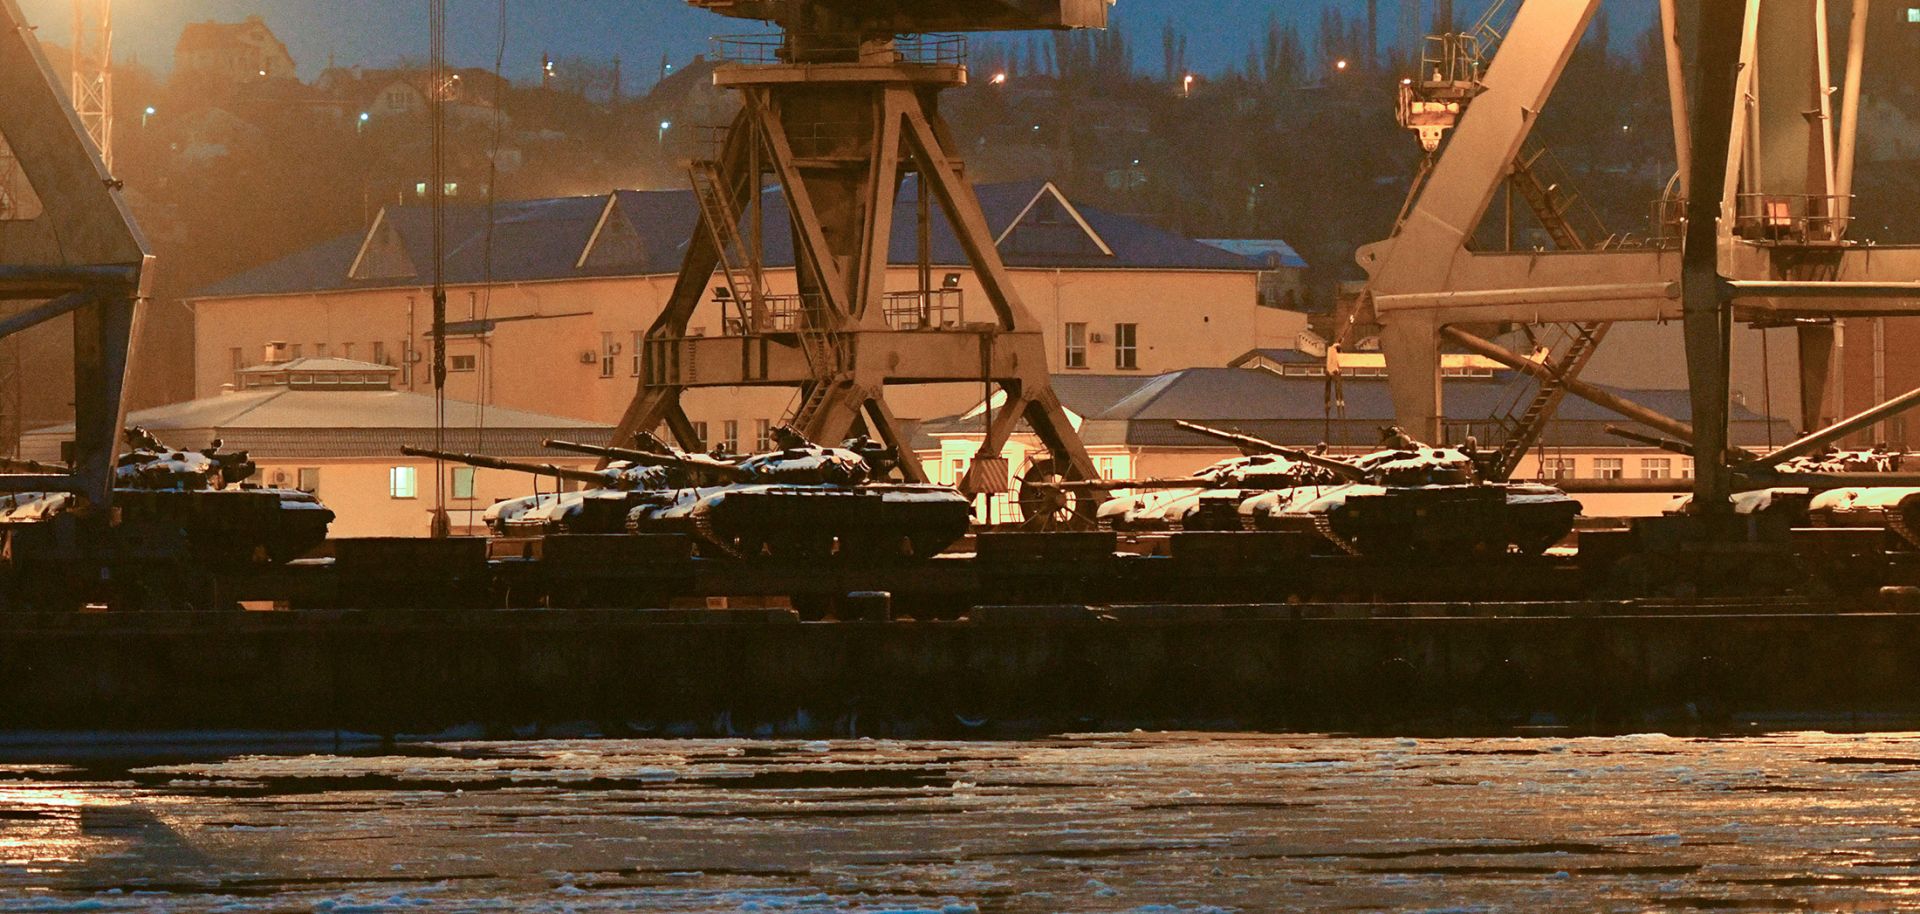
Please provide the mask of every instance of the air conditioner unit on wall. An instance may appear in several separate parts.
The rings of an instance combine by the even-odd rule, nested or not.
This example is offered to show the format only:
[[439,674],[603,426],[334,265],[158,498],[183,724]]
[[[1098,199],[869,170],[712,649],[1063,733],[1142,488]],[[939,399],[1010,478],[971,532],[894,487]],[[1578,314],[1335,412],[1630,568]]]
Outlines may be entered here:
[[596,364],[599,360],[599,356],[594,350],[583,350],[580,355],[579,360],[581,364]]
[[1090,337],[1091,342],[1096,343],[1102,343],[1106,342],[1105,335],[1097,332],[1091,334]]

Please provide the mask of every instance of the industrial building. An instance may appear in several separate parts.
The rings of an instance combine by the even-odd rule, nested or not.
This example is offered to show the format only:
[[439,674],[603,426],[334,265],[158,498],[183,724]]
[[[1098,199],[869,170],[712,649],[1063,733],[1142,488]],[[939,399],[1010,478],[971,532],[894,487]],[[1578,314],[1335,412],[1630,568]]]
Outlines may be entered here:
[[[692,191],[618,191],[601,195],[499,203],[489,227],[486,206],[448,206],[449,397],[611,424],[634,396],[641,366],[640,343],[669,296],[699,210]],[[1306,316],[1280,306],[1298,297],[1299,259],[1254,259],[1171,233],[1143,221],[1075,204],[1050,182],[1035,181],[980,186],[978,196],[1019,295],[1044,326],[1051,370],[1067,374],[1151,375],[1194,366],[1220,366],[1251,349],[1289,346],[1306,324]],[[366,231],[345,235],[200,290],[188,299],[196,324],[195,394],[206,398],[233,384],[268,343],[284,343],[288,357],[340,357],[394,365],[398,390],[419,391],[432,386],[421,360],[429,348],[431,263],[430,212],[425,206],[385,208]],[[705,442],[750,448],[794,409],[790,391],[730,390],[691,393],[688,412],[709,431]],[[929,238],[937,293],[930,318],[936,328],[992,319],[974,274],[944,219],[934,218]],[[792,242],[783,198],[768,190],[765,201],[764,262],[772,294],[790,294],[794,287]],[[915,191],[910,177],[900,195],[891,254],[890,289],[916,287]],[[894,410],[905,420],[952,414],[978,398],[978,389],[946,387],[893,393]],[[688,328],[691,335],[732,335],[725,296],[714,294]]]

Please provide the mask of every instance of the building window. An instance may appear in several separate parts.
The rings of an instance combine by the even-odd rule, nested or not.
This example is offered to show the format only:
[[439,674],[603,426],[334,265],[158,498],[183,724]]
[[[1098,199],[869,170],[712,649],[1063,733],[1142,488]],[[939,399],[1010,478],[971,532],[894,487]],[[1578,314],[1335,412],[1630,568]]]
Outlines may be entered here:
[[641,377],[643,367],[642,358],[645,331],[633,331],[631,335],[632,339],[631,362],[631,377]]
[[316,358],[327,358],[329,354],[329,348],[327,343],[319,342],[314,345],[314,354]]
[[370,343],[371,351],[371,361],[377,364],[389,364],[387,360],[385,343],[381,341],[374,341]]
[[1065,324],[1063,338],[1063,364],[1066,369],[1083,369],[1088,367],[1087,356],[1087,324],[1082,322],[1070,322]]
[[476,370],[477,364],[477,356],[469,354],[470,355],[453,355],[448,358],[448,371],[453,372],[471,372]]
[[1595,476],[1600,479],[1621,479],[1624,475],[1624,460],[1620,458],[1601,457],[1594,460]]
[[601,359],[601,369],[600,374],[602,378],[612,378],[615,374],[615,365],[618,348],[615,342],[615,334],[611,332],[602,332]]
[[389,493],[391,499],[412,499],[417,497],[417,469],[410,466],[390,467],[389,474]]
[[290,359],[299,359],[304,357],[303,352],[303,344],[295,343],[290,345],[288,354]]
[[1640,461],[1641,477],[1645,479],[1673,479],[1672,459],[1663,457],[1658,458],[1642,458]]
[[451,481],[452,497],[456,499],[469,500],[475,498],[476,468],[463,466],[451,468]]
[[234,380],[236,387],[241,384],[240,372],[247,367],[243,350],[238,347],[234,347],[229,350],[231,367],[234,373]]
[[756,451],[769,451],[773,449],[772,423],[771,419],[757,419],[756,424],[756,438],[755,447]]
[[951,458],[948,467],[948,477],[944,482],[949,485],[959,485],[964,479],[966,474],[968,462],[965,458]]
[[1103,479],[1112,479],[1116,478],[1116,461],[1114,457],[1101,457],[1097,459],[1097,468],[1099,477]]
[[1117,323],[1115,327],[1114,339],[1115,355],[1115,365],[1117,369],[1130,370],[1138,368],[1137,355],[1137,323]]
[[739,425],[738,420],[723,420],[722,439],[719,443],[718,448],[722,453],[733,454],[738,453],[739,447]]
[[348,342],[342,344],[340,355],[341,358],[350,360],[354,358],[355,343]]
[[310,494],[317,494],[319,490],[319,481],[320,469],[316,467],[302,467],[297,469],[296,480],[296,488],[300,491]]
[[708,428],[708,423],[704,421],[696,421],[692,423],[695,437],[694,448],[701,450],[706,450],[709,439]]
[[1542,474],[1545,479],[1569,479],[1574,477],[1576,472],[1576,462],[1574,458],[1566,457],[1549,457],[1542,460]]

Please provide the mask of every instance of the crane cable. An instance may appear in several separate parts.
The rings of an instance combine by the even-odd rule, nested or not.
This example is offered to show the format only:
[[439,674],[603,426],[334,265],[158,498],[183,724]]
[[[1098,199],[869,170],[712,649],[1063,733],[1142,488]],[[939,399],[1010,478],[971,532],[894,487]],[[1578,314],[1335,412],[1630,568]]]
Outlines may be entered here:
[[[433,272],[432,299],[432,370],[435,404],[435,450],[444,450],[446,431],[446,373],[445,202],[444,163],[446,71],[445,48],[445,0],[429,0],[430,54],[428,96],[431,121],[431,185],[430,190]],[[435,504],[431,528],[433,537],[444,538],[451,532],[445,505],[446,487],[444,462],[436,458],[434,490]]]

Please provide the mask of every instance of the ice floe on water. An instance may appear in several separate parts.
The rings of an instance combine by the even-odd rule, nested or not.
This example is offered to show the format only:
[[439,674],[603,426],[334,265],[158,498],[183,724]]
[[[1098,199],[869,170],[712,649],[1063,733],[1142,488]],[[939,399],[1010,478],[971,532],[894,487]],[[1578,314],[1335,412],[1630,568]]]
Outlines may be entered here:
[[1317,735],[1133,733],[1008,742],[513,739],[489,742],[452,732],[447,739],[328,752],[303,744],[110,762],[93,753],[0,766],[0,913],[84,911],[546,911],[779,912],[853,914],[1002,911],[1165,914],[1329,908],[1444,911],[1590,909],[1877,909],[1902,906],[1920,884],[1920,832],[1909,811],[1920,801],[1920,736],[1790,733],[1711,741],[1653,735],[1600,738],[1378,739]]

